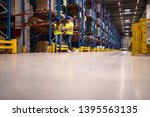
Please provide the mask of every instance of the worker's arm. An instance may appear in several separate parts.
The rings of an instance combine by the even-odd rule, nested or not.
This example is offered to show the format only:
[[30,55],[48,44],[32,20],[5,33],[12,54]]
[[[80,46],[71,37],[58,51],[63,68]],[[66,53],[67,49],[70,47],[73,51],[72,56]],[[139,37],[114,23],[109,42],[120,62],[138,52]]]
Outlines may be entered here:
[[53,24],[52,27],[53,30],[57,30],[56,29],[54,25],[56,24]]
[[64,28],[64,27],[62,23],[60,28],[63,32]]
[[74,23],[70,22],[71,27],[66,29],[67,30],[73,30],[74,25],[72,24]]
[[55,26],[56,24],[53,25],[53,30],[59,30],[59,26]]

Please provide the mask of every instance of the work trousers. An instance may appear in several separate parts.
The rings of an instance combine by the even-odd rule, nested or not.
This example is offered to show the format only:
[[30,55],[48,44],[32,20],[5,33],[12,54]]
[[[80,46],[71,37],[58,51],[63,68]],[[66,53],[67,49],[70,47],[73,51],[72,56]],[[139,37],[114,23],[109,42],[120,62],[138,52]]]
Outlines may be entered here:
[[[61,48],[62,40],[62,35],[56,35],[56,43],[55,41],[56,45],[56,49],[57,49],[57,43],[59,46],[59,52],[61,52]],[[54,51],[57,52],[56,50]]]
[[69,48],[69,50],[73,51],[72,50],[72,35],[66,35],[66,38],[67,44]]

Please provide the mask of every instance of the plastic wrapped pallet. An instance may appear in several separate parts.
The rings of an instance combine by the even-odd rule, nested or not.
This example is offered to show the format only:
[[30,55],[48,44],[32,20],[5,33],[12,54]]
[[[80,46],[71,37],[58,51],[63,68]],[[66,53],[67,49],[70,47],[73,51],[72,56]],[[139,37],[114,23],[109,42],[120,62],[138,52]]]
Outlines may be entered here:
[[[49,0],[36,0],[36,3],[37,11],[42,10],[49,10]],[[55,11],[56,11],[57,1],[58,0],[53,0],[51,1],[52,3],[52,10]]]
[[85,38],[90,41],[94,38],[93,37],[92,35],[88,36]]
[[0,35],[0,40],[4,40],[6,38],[4,36]]
[[92,16],[92,9],[88,9],[87,11],[86,9],[86,16]]
[[96,12],[100,12],[100,5],[98,4],[96,4]]
[[46,52],[48,47],[49,43],[48,41],[38,41],[37,46],[37,52]]

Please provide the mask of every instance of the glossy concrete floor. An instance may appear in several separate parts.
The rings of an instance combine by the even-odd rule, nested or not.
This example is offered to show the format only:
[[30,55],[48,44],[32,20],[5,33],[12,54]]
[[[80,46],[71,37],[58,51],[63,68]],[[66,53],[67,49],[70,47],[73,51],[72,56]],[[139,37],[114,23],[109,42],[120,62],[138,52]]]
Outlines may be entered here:
[[51,54],[42,53],[36,54],[29,54],[7,55],[0,55],[0,99],[95,99],[143,99],[150,99],[150,57],[132,57],[129,53],[115,52],[109,53],[73,53]]

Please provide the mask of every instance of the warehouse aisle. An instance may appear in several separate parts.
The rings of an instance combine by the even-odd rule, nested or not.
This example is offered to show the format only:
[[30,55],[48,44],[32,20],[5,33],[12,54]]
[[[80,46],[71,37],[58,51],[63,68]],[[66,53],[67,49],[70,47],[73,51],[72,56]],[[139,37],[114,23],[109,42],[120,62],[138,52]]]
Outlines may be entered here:
[[43,53],[39,54],[29,54],[7,55],[0,55],[0,99],[150,99],[150,63],[150,57],[132,57],[129,53],[115,52],[109,53],[73,53],[51,54],[47,54]]

